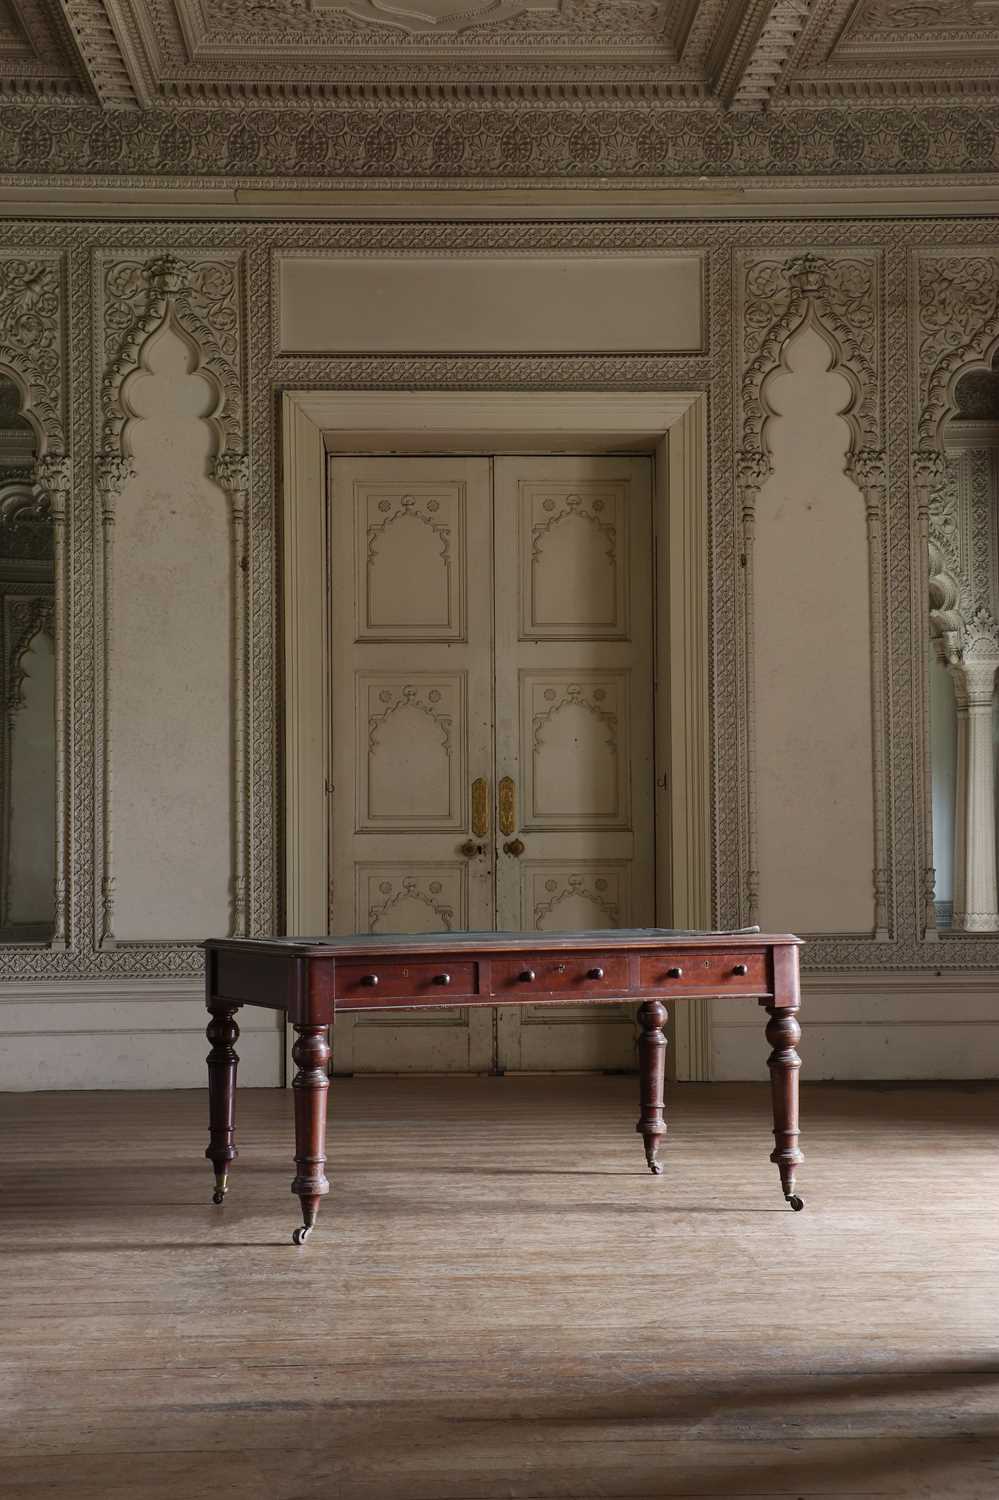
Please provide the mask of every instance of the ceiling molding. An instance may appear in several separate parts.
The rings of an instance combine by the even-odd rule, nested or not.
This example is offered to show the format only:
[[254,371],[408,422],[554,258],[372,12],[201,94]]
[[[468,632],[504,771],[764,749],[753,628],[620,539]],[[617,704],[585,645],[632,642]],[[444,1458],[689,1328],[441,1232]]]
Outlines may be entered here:
[[926,121],[901,108],[820,109],[782,106],[755,113],[696,108],[678,109],[632,98],[628,103],[564,98],[545,102],[466,99],[459,106],[442,100],[394,102],[365,99],[331,108],[285,104],[264,114],[251,107],[115,110],[87,107],[0,105],[0,164],[8,180],[34,186],[71,177],[97,186],[119,184],[152,189],[174,182],[211,186],[298,185],[323,188],[331,182],[446,184],[471,180],[519,183],[535,180],[680,182],[704,185],[724,180],[899,180],[930,184],[935,179],[999,173],[999,109],[967,107],[939,111]]
[[739,112],[769,110],[780,104],[851,108],[858,101],[913,110],[999,97],[999,7],[994,0],[594,0],[254,0],[0,0],[0,97],[38,106],[95,102],[110,113],[168,110],[178,113],[214,106],[258,110],[390,100],[447,103],[457,111],[470,101],[496,101],[526,108],[537,102],[639,102],[711,114],[720,106]]
[[69,36],[95,96],[104,108],[136,108],[140,101],[122,46],[117,18],[117,7],[112,0],[62,0],[61,11]]
[[747,4],[734,6],[716,35],[708,61],[708,77],[711,88],[727,106],[735,108],[762,108],[768,105],[787,62],[807,22],[813,0],[750,0]]

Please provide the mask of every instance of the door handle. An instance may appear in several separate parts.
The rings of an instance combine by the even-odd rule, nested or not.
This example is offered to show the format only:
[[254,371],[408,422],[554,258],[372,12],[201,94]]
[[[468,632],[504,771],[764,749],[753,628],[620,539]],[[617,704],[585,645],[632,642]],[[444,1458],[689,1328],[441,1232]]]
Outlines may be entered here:
[[525,851],[526,846],[520,838],[516,838],[503,844],[503,849],[505,853],[515,858],[519,858]]
[[515,832],[516,826],[515,803],[515,782],[510,776],[504,776],[498,783],[498,813],[499,829],[502,834],[509,835]]
[[471,859],[480,856],[485,852],[485,845],[470,839],[464,842],[460,848],[460,851],[466,858]]
[[[489,829],[488,780],[483,777],[477,777],[473,782],[471,788],[471,833],[479,839],[485,838]],[[482,852],[481,845],[478,852]]]

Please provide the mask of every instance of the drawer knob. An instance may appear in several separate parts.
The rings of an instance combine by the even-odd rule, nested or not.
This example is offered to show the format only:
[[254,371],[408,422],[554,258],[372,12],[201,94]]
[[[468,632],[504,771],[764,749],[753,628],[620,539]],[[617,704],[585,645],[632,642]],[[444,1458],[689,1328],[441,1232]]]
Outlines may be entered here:
[[536,972],[531,969],[526,969],[519,974],[518,978],[521,983],[530,983],[536,980]]
[[372,987],[378,986],[379,978],[377,974],[366,974],[361,977],[360,982],[363,986]]
[[451,975],[445,972],[435,975],[432,982],[437,985],[446,986],[451,983]]
[[593,980],[602,980],[604,977],[604,969],[601,967],[594,967],[587,971],[587,978]]
[[744,976],[748,974],[748,965],[744,963],[739,963],[733,966],[733,974],[739,976]]
[[667,969],[667,977],[674,978],[681,978],[683,975],[683,969],[679,966],[675,966]]

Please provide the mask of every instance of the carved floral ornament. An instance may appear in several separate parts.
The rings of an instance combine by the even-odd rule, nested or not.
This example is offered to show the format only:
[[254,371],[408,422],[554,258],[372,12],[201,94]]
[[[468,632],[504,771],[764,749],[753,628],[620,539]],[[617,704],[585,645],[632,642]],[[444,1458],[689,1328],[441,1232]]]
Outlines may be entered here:
[[810,253],[779,259],[763,257],[750,261],[746,267],[743,316],[742,443],[737,456],[737,479],[744,494],[757,492],[773,470],[765,429],[772,414],[765,392],[766,379],[780,367],[789,342],[806,324],[814,326],[832,350],[834,368],[847,379],[854,397],[844,415],[852,434],[846,469],[868,497],[883,498],[887,480],[878,396],[876,259],[872,257],[823,257]]
[[51,596],[16,599],[11,605],[10,622],[9,658],[6,665],[6,678],[7,686],[6,707],[12,712],[24,707],[24,685],[29,673],[25,660],[29,649],[38,635],[44,635],[54,642],[55,636],[55,602]]
[[541,178],[591,180],[597,177],[667,179],[814,174],[825,177],[994,171],[999,163],[999,130],[993,109],[964,107],[936,111],[939,123],[898,107],[851,110],[780,107],[767,112],[689,110],[645,100],[612,102],[495,100],[489,97],[458,101],[398,101],[364,98],[316,109],[288,103],[273,111],[250,107],[120,110],[46,105],[0,105],[0,146],[5,174],[74,178],[96,173],[115,180],[159,187],[190,180],[234,186],[286,178],[321,185],[333,179]]
[[0,256],[0,369],[11,376],[20,393],[20,414],[28,419],[38,436],[40,450],[62,453],[65,443],[61,309],[61,256],[30,258],[16,253]]
[[218,405],[210,420],[218,430],[220,451],[215,463],[215,478],[232,493],[247,488],[238,460],[245,446],[240,355],[240,323],[238,269],[232,258],[180,258],[170,253],[147,259],[114,260],[105,267],[103,288],[106,370],[101,389],[101,450],[97,459],[97,484],[105,494],[118,494],[131,473],[126,430],[130,415],[124,391],[126,379],[140,367],[143,347],[171,319],[197,351],[197,373],[207,377],[218,393]]
[[999,254],[967,252],[917,257],[916,337],[919,367],[919,405],[915,449],[912,456],[913,487],[927,537],[931,634],[939,641],[943,658],[952,664],[962,662],[971,644],[978,652],[996,627],[990,611],[965,567],[958,509],[956,461],[944,450],[944,431],[957,410],[956,390],[962,377],[975,369],[990,369],[999,347]]

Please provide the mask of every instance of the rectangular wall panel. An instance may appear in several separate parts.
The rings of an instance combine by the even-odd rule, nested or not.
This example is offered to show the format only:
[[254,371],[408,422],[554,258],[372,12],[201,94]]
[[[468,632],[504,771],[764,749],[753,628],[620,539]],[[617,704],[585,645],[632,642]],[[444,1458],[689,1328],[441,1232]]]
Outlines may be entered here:
[[318,256],[282,255],[278,259],[281,353],[332,352],[548,352],[553,353],[695,351],[702,348],[702,258],[695,253],[682,255],[532,256]]

